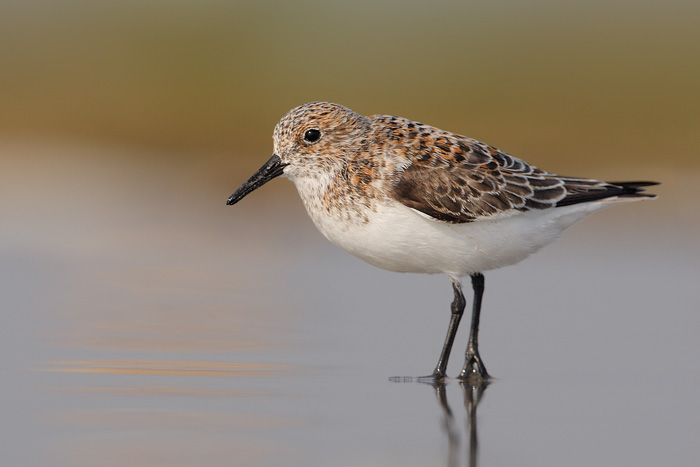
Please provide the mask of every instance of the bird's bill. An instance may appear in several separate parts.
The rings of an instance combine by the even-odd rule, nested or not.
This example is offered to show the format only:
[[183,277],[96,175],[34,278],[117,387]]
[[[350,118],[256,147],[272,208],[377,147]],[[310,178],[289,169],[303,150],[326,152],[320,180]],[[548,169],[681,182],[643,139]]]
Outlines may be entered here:
[[251,192],[273,179],[283,174],[283,170],[287,164],[282,163],[280,159],[277,155],[273,154],[273,156],[244,183],[229,197],[226,204],[231,205],[235,204]]

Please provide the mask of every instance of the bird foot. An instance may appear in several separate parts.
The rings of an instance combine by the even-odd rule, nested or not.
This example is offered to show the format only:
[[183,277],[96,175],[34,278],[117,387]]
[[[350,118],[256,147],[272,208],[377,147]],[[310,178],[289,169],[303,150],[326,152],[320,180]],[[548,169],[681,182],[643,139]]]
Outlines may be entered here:
[[491,378],[490,377],[478,353],[479,352],[468,352],[465,360],[465,364],[458,378],[461,380],[473,383],[479,383],[487,381]]

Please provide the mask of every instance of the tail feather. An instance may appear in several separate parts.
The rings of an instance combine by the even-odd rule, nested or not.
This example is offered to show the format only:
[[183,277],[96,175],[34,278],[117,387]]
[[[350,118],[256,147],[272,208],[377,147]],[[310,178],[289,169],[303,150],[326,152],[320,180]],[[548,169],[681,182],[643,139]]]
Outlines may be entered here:
[[595,183],[586,182],[582,180],[578,184],[574,181],[566,184],[569,193],[562,200],[557,203],[557,207],[612,198],[656,198],[656,195],[650,194],[644,192],[644,187],[658,185],[660,182],[646,181]]
[[652,194],[645,193],[644,187],[659,185],[659,182],[647,181],[636,181],[634,182],[608,182],[612,185],[618,186],[623,188],[624,192],[618,196],[623,197],[635,197],[656,198],[656,195]]
[[636,188],[659,185],[661,182],[647,181],[636,181],[632,182],[607,182],[610,184],[625,187]]

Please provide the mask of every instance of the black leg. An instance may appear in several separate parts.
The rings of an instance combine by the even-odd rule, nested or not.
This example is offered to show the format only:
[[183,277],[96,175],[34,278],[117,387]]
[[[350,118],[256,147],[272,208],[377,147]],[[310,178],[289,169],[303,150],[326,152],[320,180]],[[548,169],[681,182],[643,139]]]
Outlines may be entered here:
[[436,367],[433,373],[432,377],[436,379],[444,379],[449,357],[456,333],[465,308],[466,302],[461,288],[461,284],[458,279],[451,278],[454,292],[454,299],[451,305],[451,317],[447,333],[442,351]]
[[489,379],[488,373],[481,359],[478,349],[478,335],[480,314],[482,299],[484,288],[484,276],[480,273],[474,273],[471,277],[474,294],[474,298],[470,334],[465,359],[465,364],[459,378],[464,380],[485,381]]

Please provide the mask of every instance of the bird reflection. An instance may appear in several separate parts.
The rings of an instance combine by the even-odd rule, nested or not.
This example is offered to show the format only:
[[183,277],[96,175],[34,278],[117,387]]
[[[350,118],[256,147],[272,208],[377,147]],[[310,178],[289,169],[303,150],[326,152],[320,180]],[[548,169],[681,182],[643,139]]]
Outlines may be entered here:
[[[469,466],[474,467],[478,466],[478,455],[479,447],[478,442],[477,407],[489,383],[485,381],[478,382],[460,381],[459,384],[463,392],[464,405],[466,410],[466,431],[468,435],[467,457]],[[447,399],[446,388],[444,381],[434,381],[426,384],[428,384],[434,388],[438,401],[443,413],[443,426],[448,438],[448,465],[450,467],[459,465],[459,431],[455,426],[454,416]]]
[[[477,382],[467,381],[460,381],[458,385],[462,388],[464,406],[466,410],[466,416],[465,420],[467,437],[466,442],[466,457],[468,461],[467,465],[471,467],[479,466],[478,457],[479,453],[477,408],[490,382],[481,380]],[[460,466],[460,428],[456,426],[454,414],[448,402],[445,380],[422,381],[418,378],[418,382],[431,386],[434,390],[443,415],[442,420],[443,430],[446,434],[448,443],[447,462],[448,467]],[[396,382],[402,381],[407,382],[414,380],[411,378],[391,378]]]

